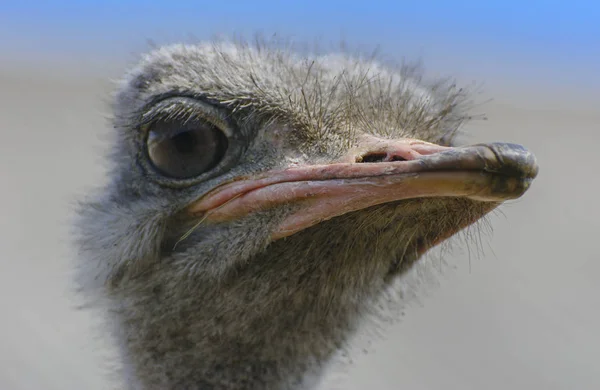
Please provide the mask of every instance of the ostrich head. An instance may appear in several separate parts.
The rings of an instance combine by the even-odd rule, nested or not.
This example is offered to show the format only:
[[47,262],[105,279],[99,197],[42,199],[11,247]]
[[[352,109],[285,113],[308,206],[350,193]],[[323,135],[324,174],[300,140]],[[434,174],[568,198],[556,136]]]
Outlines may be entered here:
[[464,92],[444,83],[428,84],[404,68],[385,67],[373,61],[341,55],[300,57],[283,50],[234,44],[161,47],[143,58],[121,84],[114,102],[114,135],[108,159],[111,164],[109,183],[94,197],[82,203],[78,226],[81,252],[80,280],[86,291],[107,303],[107,316],[121,349],[128,387],[143,389],[291,389],[310,388],[334,353],[346,343],[373,303],[427,251],[484,216],[504,201],[522,196],[538,172],[535,158],[528,150],[515,144],[496,143],[454,147],[456,130],[467,118]]

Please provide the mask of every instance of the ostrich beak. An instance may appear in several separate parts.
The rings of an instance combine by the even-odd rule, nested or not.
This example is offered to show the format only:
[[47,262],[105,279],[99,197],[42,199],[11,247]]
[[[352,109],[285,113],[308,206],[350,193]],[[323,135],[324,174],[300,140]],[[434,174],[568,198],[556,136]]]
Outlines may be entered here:
[[285,237],[331,218],[379,204],[408,199],[434,197],[463,197],[479,201],[499,203],[503,201],[517,198],[525,193],[538,172],[536,160],[532,153],[520,145],[504,143],[479,144],[465,147],[446,147],[412,139],[386,140],[366,136],[359,145],[340,161],[326,165],[311,165],[267,172],[255,177],[238,179],[218,187],[190,205],[188,212],[202,215],[207,222],[220,222],[239,218],[250,213],[286,204],[294,204],[296,208],[273,233],[273,240]]

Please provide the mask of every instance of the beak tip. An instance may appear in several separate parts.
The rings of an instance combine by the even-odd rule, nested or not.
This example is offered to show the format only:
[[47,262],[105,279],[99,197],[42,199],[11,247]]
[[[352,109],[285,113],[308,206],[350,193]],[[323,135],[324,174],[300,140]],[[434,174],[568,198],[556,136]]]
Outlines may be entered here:
[[495,172],[508,176],[532,180],[537,176],[539,169],[535,155],[529,150],[522,145],[509,143],[493,143],[484,145],[493,152],[496,157],[497,167],[494,167]]

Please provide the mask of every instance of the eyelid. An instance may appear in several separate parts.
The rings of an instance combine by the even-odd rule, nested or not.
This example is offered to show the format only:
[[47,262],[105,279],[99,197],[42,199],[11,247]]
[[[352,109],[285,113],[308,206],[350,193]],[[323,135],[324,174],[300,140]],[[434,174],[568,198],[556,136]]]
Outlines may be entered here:
[[233,128],[224,112],[217,107],[197,99],[186,97],[171,97],[154,104],[151,108],[142,114],[140,127],[143,132],[147,134],[152,124],[160,120],[175,119],[181,120],[184,122],[195,119],[205,121],[221,130],[228,138],[234,136]]
[[[189,120],[182,121],[181,125],[177,126],[170,126],[166,123],[167,126],[155,130],[154,125],[160,124],[161,120],[159,117],[158,119],[151,123],[146,125],[143,130],[147,135],[147,145],[152,146],[164,140],[186,132],[200,129],[202,127],[211,128],[215,128],[223,133],[228,138],[226,132],[211,122],[202,118],[192,118]],[[198,126],[189,126],[192,120]]]

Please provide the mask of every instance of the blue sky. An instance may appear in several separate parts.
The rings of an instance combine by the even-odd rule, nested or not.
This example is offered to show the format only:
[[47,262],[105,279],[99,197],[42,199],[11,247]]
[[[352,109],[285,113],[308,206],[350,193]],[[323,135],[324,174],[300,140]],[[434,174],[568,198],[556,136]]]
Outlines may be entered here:
[[0,47],[4,53],[50,55],[58,53],[91,58],[98,56],[121,56],[145,49],[147,40],[164,43],[186,40],[191,36],[201,39],[217,34],[250,34],[259,31],[269,34],[275,32],[300,40],[322,39],[327,42],[343,39],[354,45],[370,48],[377,46],[386,53],[400,53],[404,55],[452,59],[452,55],[468,55],[490,64],[501,64],[507,59],[560,66],[571,63],[600,65],[600,1],[483,1],[304,1],[300,2],[268,1],[143,1],[139,0],[119,1],[9,1],[3,0],[0,13]]

